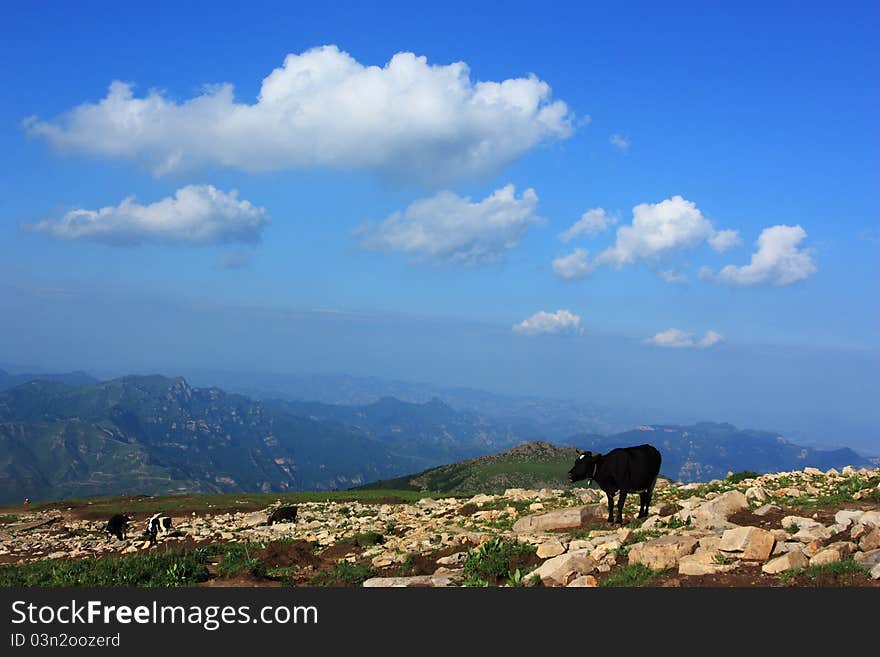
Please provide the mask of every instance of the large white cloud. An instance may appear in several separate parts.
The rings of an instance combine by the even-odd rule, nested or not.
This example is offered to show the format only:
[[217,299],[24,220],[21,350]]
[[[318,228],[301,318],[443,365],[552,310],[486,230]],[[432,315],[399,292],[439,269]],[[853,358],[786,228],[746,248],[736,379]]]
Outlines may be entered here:
[[704,217],[694,203],[677,195],[658,203],[643,203],[633,207],[633,223],[618,228],[615,243],[597,256],[597,265],[609,265],[618,268],[642,260],[648,260],[677,249],[691,248],[708,241],[717,250],[723,250],[736,244],[736,231],[717,232],[710,221]]
[[712,330],[706,331],[702,338],[697,338],[694,333],[686,332],[676,328],[672,328],[658,333],[646,341],[659,347],[672,348],[709,348],[723,341],[723,337],[718,333]]
[[589,260],[588,251],[582,248],[575,248],[572,253],[555,258],[552,262],[552,267],[555,273],[561,277],[570,280],[584,278],[588,276],[594,271],[595,267],[594,263]]
[[512,326],[513,332],[523,335],[556,334],[564,333],[579,334],[583,332],[581,326],[581,317],[566,309],[561,309],[553,313],[539,311],[529,318]]
[[198,96],[180,103],[155,90],[136,98],[130,84],[114,80],[105,98],[96,103],[83,103],[51,122],[32,117],[24,121],[28,134],[45,138],[60,150],[136,160],[148,166],[156,175],[213,164],[252,171],[319,166],[378,171],[388,175],[431,184],[491,174],[542,142],[569,137],[573,130],[573,116],[564,102],[551,99],[551,86],[533,75],[500,81],[472,81],[467,63],[432,65],[409,51],[396,54],[383,67],[363,65],[333,44],[286,56],[283,65],[264,78],[256,103],[236,102],[231,83],[209,86]]
[[364,247],[374,250],[395,251],[416,254],[430,260],[467,264],[482,264],[496,260],[507,251],[517,246],[529,225],[544,221],[534,213],[539,199],[533,189],[526,189],[518,198],[514,185],[508,184],[477,203],[446,190],[428,198],[415,201],[401,212],[395,212],[381,223],[361,225],[355,232]]
[[718,281],[743,286],[770,284],[780,286],[787,285],[807,278],[818,270],[810,252],[797,246],[808,236],[801,226],[776,225],[763,230],[757,241],[757,251],[752,254],[750,264],[739,267],[732,265],[725,266],[717,275]]
[[617,223],[617,218],[608,214],[603,208],[594,208],[584,212],[580,219],[560,235],[560,239],[564,242],[568,242],[581,235],[585,235],[592,236],[603,232],[612,225]]
[[147,242],[205,244],[233,242],[255,243],[259,241],[263,229],[269,222],[266,209],[254,206],[248,200],[238,200],[236,190],[227,193],[210,185],[190,185],[177,190],[174,195],[144,206],[129,196],[118,205],[105,207],[95,210],[79,209],[68,212],[62,217],[23,225],[26,230],[46,233],[57,238],[69,240],[90,240],[116,245],[135,245]]

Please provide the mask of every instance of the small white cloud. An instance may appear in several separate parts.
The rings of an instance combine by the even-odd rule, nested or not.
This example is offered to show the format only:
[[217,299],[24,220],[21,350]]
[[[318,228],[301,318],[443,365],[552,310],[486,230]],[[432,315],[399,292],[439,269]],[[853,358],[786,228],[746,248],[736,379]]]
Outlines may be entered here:
[[627,138],[617,133],[611,135],[609,139],[609,143],[615,147],[620,151],[624,153],[628,152],[630,145],[630,140]]
[[136,98],[132,85],[114,80],[104,98],[95,103],[83,103],[52,121],[29,117],[22,123],[30,136],[43,137],[59,150],[135,161],[148,167],[157,176],[204,167],[220,166],[249,171],[326,167],[375,171],[391,177],[433,184],[490,175],[542,143],[571,136],[576,121],[564,102],[551,99],[551,86],[533,75],[496,81],[471,81],[469,66],[464,61],[438,66],[411,52],[398,52],[384,66],[364,65],[332,44],[287,56],[282,65],[264,78],[255,103],[236,101],[232,84],[208,85],[201,94],[180,103],[154,90]]
[[144,205],[137,203],[133,197],[126,198],[117,206],[110,206],[95,210],[79,209],[68,212],[61,219],[51,219],[21,226],[26,230],[46,233],[56,238],[70,240],[89,240],[115,245],[137,245],[143,243],[169,243],[212,244],[233,242],[254,243],[259,242],[262,231],[269,222],[266,210],[238,198],[235,190],[226,193],[210,185],[189,185],[176,191],[174,197],[167,197],[155,203]]
[[708,330],[704,335],[697,344],[698,347],[703,348],[707,348],[715,345],[721,342],[723,338],[720,334],[714,331]]
[[514,185],[510,184],[492,193],[489,197],[475,203],[468,197],[461,197],[449,191],[441,192],[432,197],[415,201],[402,212],[395,212],[379,224],[364,224],[354,231],[360,237],[364,247],[372,250],[395,251],[418,254],[431,260],[475,265],[494,261],[519,244],[528,226],[544,221],[534,213],[538,202],[537,194],[529,187],[517,198]]
[[564,333],[581,335],[583,331],[581,327],[581,318],[567,309],[561,309],[553,313],[539,311],[529,318],[511,327],[514,333],[531,336],[542,334],[559,334]]
[[603,208],[594,208],[585,212],[579,220],[560,235],[560,239],[566,243],[583,234],[591,236],[605,231],[612,225],[617,224],[617,218],[608,214]]
[[734,230],[723,230],[717,232],[708,238],[708,242],[713,249],[719,253],[727,250],[742,243],[738,231]]
[[561,277],[567,279],[575,279],[584,278],[590,275],[595,268],[588,258],[588,250],[581,248],[576,248],[573,252],[567,255],[558,257],[552,261],[552,267],[555,273]]
[[801,226],[776,225],[763,230],[757,241],[757,251],[752,254],[750,264],[739,267],[732,265],[725,266],[717,275],[717,280],[735,285],[746,286],[769,284],[780,286],[788,285],[807,278],[816,272],[817,268],[810,251],[797,247],[808,235]]
[[660,275],[663,280],[668,283],[682,283],[687,281],[687,277],[680,273],[673,270],[665,270],[660,272]]
[[721,342],[724,338],[718,333],[711,330],[707,331],[701,338],[697,339],[694,333],[686,332],[676,328],[672,328],[658,333],[645,341],[663,348],[709,348]]

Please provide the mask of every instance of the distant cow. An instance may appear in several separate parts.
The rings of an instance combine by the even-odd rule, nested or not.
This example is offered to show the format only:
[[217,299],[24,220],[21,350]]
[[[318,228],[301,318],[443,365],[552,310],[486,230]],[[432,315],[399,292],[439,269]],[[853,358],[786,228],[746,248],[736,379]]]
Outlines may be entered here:
[[271,525],[275,523],[286,522],[295,522],[297,514],[297,506],[283,506],[274,510],[268,517],[268,525]]
[[149,536],[151,545],[156,544],[158,534],[170,531],[172,525],[172,521],[170,517],[164,516],[160,513],[155,513],[147,522],[146,532]]
[[608,497],[608,522],[614,523],[614,495],[619,491],[616,522],[622,524],[622,512],[628,492],[638,492],[640,496],[639,518],[647,516],[649,507],[661,464],[661,453],[651,445],[644,445],[615,449],[604,455],[587,451],[580,454],[568,474],[569,480],[573,482],[586,479],[590,482],[595,481]]
[[125,540],[127,533],[128,525],[132,520],[132,518],[123,514],[114,514],[109,520],[105,529],[109,536],[115,536],[119,540]]

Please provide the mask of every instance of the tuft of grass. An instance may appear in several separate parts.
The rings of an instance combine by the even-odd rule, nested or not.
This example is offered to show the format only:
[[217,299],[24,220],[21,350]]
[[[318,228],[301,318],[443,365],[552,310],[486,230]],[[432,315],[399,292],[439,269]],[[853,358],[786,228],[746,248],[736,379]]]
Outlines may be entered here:
[[869,570],[851,559],[845,559],[840,561],[827,564],[810,566],[788,570],[779,574],[780,581],[787,584],[792,583],[802,576],[811,581],[822,580],[833,580],[855,576],[869,576]]
[[503,539],[496,536],[474,550],[470,550],[464,564],[465,586],[486,586],[492,582],[498,583],[502,580],[509,580],[517,575],[510,570],[510,563],[511,559],[520,555],[533,553],[537,547]]
[[267,573],[265,565],[259,558],[252,556],[251,551],[256,546],[246,543],[229,543],[212,547],[212,552],[221,559],[217,569],[218,577],[231,577],[246,572],[256,577],[264,577]]
[[161,554],[155,552],[94,559],[75,560],[55,559],[14,566],[10,565],[0,566],[0,587],[123,587],[127,588],[142,587],[170,587],[191,586],[208,579],[207,563],[212,555],[204,548],[171,551]]
[[648,568],[642,564],[631,564],[611,573],[603,580],[598,585],[602,587],[639,587],[648,585],[652,579],[661,574],[664,571],[655,571]]
[[385,543],[385,537],[383,534],[373,531],[356,534],[350,539],[355,547],[368,547]]
[[341,586],[361,586],[366,580],[378,575],[378,571],[371,567],[363,564],[357,564],[346,561],[340,561],[331,569],[320,572],[310,579],[310,584],[314,586],[324,587]]
[[725,482],[728,482],[732,484],[736,484],[748,479],[753,479],[760,476],[760,474],[756,472],[748,470],[742,470],[744,471],[737,472],[726,478]]

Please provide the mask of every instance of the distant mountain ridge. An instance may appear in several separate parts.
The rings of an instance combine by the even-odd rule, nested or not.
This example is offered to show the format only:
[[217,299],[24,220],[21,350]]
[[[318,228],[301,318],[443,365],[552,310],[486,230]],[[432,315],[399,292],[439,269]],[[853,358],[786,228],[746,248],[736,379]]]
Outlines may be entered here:
[[46,381],[53,381],[75,386],[80,385],[88,385],[98,383],[100,380],[82,371],[76,371],[64,373],[33,373],[11,374],[0,368],[0,391],[6,390],[28,382],[37,380]]
[[[535,441],[602,451],[623,445],[653,442],[664,454],[663,474],[683,482],[723,477],[728,470],[776,471],[813,465],[821,468],[866,462],[851,450],[820,451],[795,445],[775,433],[737,429],[731,425],[706,423],[688,426],[649,425],[610,435],[579,433],[564,436],[532,420],[491,418],[472,410],[457,410],[438,397],[419,404],[386,397],[361,407],[279,400],[258,401],[214,387],[194,388],[185,379],[160,376],[132,376],[101,382],[78,372],[55,380],[35,379],[0,392],[0,502],[143,493],[326,490],[356,486],[509,450],[518,445]],[[557,481],[543,457],[533,464],[544,483]],[[496,461],[491,473],[509,480]]]
[[686,427],[643,425],[633,430],[610,436],[583,434],[570,437],[561,446],[539,441],[517,446],[505,452],[444,465],[389,480],[368,483],[356,488],[371,489],[393,488],[457,494],[498,493],[512,487],[533,488],[570,488],[566,476],[580,449],[606,453],[615,448],[649,443],[658,448],[662,455],[661,475],[685,483],[725,478],[728,472],[754,471],[760,473],[800,470],[811,466],[824,470],[846,466],[871,467],[873,462],[848,449],[821,451],[797,446],[774,433],[739,429],[730,424],[702,423]]

